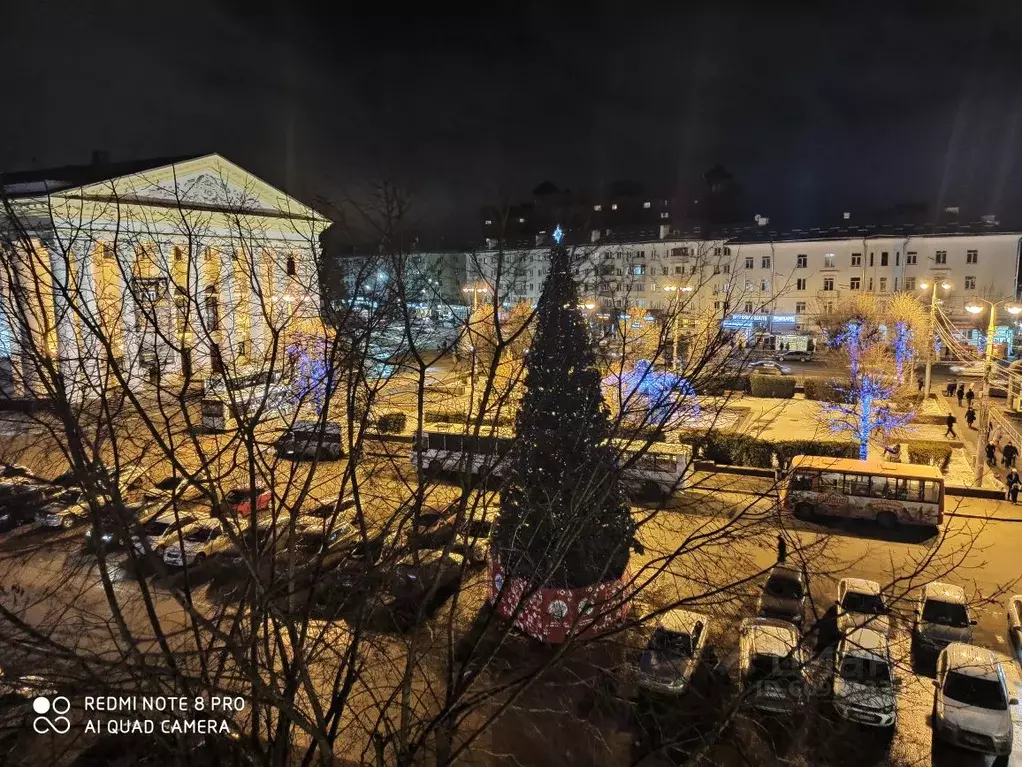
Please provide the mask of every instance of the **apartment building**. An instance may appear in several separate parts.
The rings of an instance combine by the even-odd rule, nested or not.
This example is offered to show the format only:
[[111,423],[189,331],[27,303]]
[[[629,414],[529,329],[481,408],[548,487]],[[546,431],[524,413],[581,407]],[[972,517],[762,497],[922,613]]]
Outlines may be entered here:
[[91,164],[3,174],[0,183],[7,206],[0,218],[0,254],[4,266],[0,297],[0,352],[8,372],[6,387],[33,394],[44,357],[55,361],[69,391],[84,398],[103,395],[114,362],[132,388],[168,376],[199,378],[212,373],[237,374],[261,367],[275,346],[301,333],[321,333],[318,264],[318,237],[330,222],[318,213],[217,154],[114,163],[100,155]]
[[[606,234],[585,238],[575,246],[577,276],[587,299],[605,308],[641,307],[656,313],[682,294],[691,312],[715,311],[724,327],[750,336],[760,333],[778,336],[813,333],[816,316],[830,311],[841,301],[861,290],[888,296],[900,291],[921,292],[921,286],[933,280],[950,283],[952,289],[941,292],[942,310],[968,333],[976,321],[964,308],[970,298],[1011,299],[1017,295],[1022,232],[1001,230],[993,223],[914,226],[840,227],[779,233],[764,225],[740,230],[719,230],[709,238],[696,227],[686,232],[663,229],[656,240]],[[490,249],[468,257],[467,275],[492,287],[506,302],[538,300],[546,270],[549,242],[537,248]],[[998,332],[1007,336],[1014,332],[1006,317]]]

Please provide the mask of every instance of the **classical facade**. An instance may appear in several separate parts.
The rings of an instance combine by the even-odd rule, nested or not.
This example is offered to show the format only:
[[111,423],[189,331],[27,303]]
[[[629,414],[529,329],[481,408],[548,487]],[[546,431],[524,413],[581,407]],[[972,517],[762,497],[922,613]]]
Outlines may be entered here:
[[96,162],[86,165],[0,175],[5,205],[0,219],[3,271],[0,275],[0,354],[9,359],[14,388],[37,394],[47,370],[58,371],[69,390],[82,397],[99,396],[120,376],[132,388],[159,381],[199,378],[212,373],[232,375],[259,368],[295,334],[321,332],[318,264],[319,237],[329,220],[217,154],[127,163]]

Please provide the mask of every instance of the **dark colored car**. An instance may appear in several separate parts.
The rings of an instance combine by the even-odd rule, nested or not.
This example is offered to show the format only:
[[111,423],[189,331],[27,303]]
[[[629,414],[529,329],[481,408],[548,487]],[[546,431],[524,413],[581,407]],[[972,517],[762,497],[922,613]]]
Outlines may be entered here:
[[443,599],[458,588],[462,577],[464,560],[459,554],[448,554],[435,550],[421,550],[411,552],[400,560],[396,565],[390,591],[398,601],[421,601],[436,582],[436,594],[438,599]]
[[344,456],[341,424],[333,422],[322,423],[303,421],[295,424],[275,441],[274,445],[277,456],[295,459],[325,459],[338,460]]
[[790,361],[807,362],[812,361],[814,355],[812,351],[798,350],[786,350],[788,351],[779,352],[774,359],[778,361]]
[[800,569],[778,564],[772,568],[760,594],[757,614],[761,617],[785,620],[798,626],[802,625],[804,617],[804,605],[807,591],[804,574]]
[[51,485],[22,482],[5,482],[0,485],[0,531],[6,531],[34,520],[36,512],[45,505],[56,501],[63,492],[60,488]]

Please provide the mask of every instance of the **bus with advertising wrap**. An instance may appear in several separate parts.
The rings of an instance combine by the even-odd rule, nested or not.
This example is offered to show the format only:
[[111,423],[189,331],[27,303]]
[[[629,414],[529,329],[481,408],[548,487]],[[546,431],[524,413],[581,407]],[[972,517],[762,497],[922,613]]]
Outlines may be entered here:
[[779,490],[781,505],[800,519],[827,516],[875,520],[879,525],[890,528],[900,524],[933,526],[941,524],[945,499],[944,479],[938,468],[926,465],[811,456],[795,456]]
[[[465,426],[434,424],[418,435],[412,451],[412,463],[433,474],[446,472],[501,477],[507,471],[508,457],[515,436],[511,430],[482,430],[478,436],[464,433]],[[631,462],[622,473],[622,480],[630,491],[649,497],[665,497],[682,490],[691,458],[690,448],[684,444],[638,440],[615,439],[610,442],[619,451],[621,464]]]

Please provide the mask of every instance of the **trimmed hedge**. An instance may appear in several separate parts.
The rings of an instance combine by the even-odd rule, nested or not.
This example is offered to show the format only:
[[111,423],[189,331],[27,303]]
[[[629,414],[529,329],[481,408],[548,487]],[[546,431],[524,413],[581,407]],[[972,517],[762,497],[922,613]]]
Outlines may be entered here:
[[929,465],[938,467],[942,473],[948,470],[952,454],[952,447],[945,442],[933,441],[915,440],[906,442],[910,463]]
[[791,398],[795,395],[796,381],[794,377],[780,376],[751,375],[750,379],[750,396],[765,398]]
[[785,468],[795,455],[805,455],[848,458],[858,458],[858,445],[848,442],[825,442],[802,440],[789,440],[773,442],[746,435],[714,432],[709,434],[684,434],[679,440],[700,449],[702,458],[718,464],[770,468],[774,465],[772,458],[776,454],[779,464]]
[[377,428],[380,433],[400,433],[405,430],[407,419],[407,415],[402,412],[391,412],[380,416],[377,423]]
[[[465,411],[426,411],[423,416],[423,421],[429,423],[465,424],[469,421]],[[506,415],[499,418],[484,418],[484,424],[489,426],[506,427],[515,426],[515,419],[514,415]]]
[[849,442],[826,442],[803,440],[790,440],[773,443],[774,449],[782,466],[786,467],[795,455],[806,455],[839,458],[850,458],[857,459],[859,455],[859,445]]
[[699,394],[707,396],[720,396],[724,394],[728,391],[733,391],[748,392],[750,376],[745,375],[709,375],[704,381],[700,381],[699,386]]
[[834,403],[839,403],[847,401],[847,397],[846,393],[840,390],[837,383],[831,380],[815,378],[806,378],[803,385],[805,398],[808,400],[813,400]]

